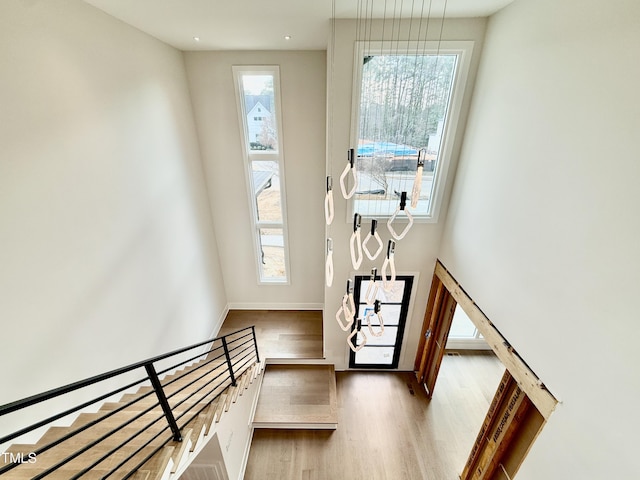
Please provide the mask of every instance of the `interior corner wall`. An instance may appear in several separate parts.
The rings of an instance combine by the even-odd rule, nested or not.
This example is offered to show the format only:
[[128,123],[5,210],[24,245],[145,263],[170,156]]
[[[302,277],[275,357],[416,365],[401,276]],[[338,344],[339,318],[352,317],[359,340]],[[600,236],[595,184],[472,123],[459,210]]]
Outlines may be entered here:
[[[322,304],[324,266],[323,247],[324,222],[322,204],[324,196],[325,144],[326,53],[322,51],[211,51],[185,53],[186,63],[203,158],[205,166],[228,301],[231,308],[319,308]],[[278,65],[280,70],[284,162],[290,268],[290,285],[259,285],[257,265],[245,171],[246,160],[243,156],[240,124],[232,69],[233,65]]]
[[640,478],[640,465],[637,460],[637,400],[640,396],[637,291],[640,284],[640,217],[636,211],[640,201],[638,149],[638,128],[640,124],[640,38],[638,1],[613,0],[605,3],[593,0],[518,0],[491,18],[440,253],[443,263],[560,402],[518,473],[518,479],[565,479]]
[[2,369],[1,404],[210,338],[227,304],[220,270],[182,53],[78,0],[41,1],[3,0],[0,4],[0,361]]
[[[381,270],[382,265],[381,256],[373,263],[365,257],[360,269],[356,272],[352,267],[349,250],[349,240],[353,230],[353,218],[348,218],[349,204],[342,195],[339,184],[339,178],[347,163],[347,152],[350,146],[354,56],[354,48],[359,28],[356,20],[336,20],[336,33],[334,54],[329,54],[327,71],[328,86],[329,130],[328,134],[329,168],[328,174],[332,175],[334,189],[335,217],[332,223],[326,230],[326,236],[333,238],[334,280],[332,286],[324,288],[324,331],[326,360],[340,370],[348,368],[349,349],[346,342],[347,335],[336,322],[335,316],[345,292],[347,279],[353,279],[355,275],[370,275],[374,266]],[[476,72],[480,61],[486,24],[486,19],[446,19],[442,29],[442,39],[473,41],[474,47],[457,131],[445,191],[438,223],[415,223],[405,238],[397,243],[395,258],[397,273],[415,276],[410,307],[398,366],[398,370],[412,370],[426,306],[430,285],[439,248],[443,225],[447,215],[448,199],[454,176]],[[402,22],[399,32],[401,40],[412,39],[419,33],[417,28],[410,29],[408,22]],[[428,35],[428,40],[438,40],[441,22],[432,20]],[[382,39],[383,21],[373,24],[371,40]],[[378,231],[385,246],[391,237],[382,219]],[[368,233],[370,222],[362,222],[362,238]]]

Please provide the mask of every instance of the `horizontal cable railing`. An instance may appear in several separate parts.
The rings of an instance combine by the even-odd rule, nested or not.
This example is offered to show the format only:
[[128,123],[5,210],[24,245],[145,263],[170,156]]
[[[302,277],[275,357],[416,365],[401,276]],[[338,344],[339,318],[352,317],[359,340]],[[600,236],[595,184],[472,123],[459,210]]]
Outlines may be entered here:
[[[50,428],[36,445],[11,445],[0,459],[0,478],[10,478],[22,469],[37,470],[30,478],[39,480],[59,471],[68,472],[68,478],[77,479],[92,471],[99,471],[102,478],[128,479],[157,453],[172,441],[182,441],[182,431],[221,395],[227,387],[236,385],[236,380],[255,363],[260,361],[254,327],[250,326],[227,335],[186,347],[55,389],[0,406],[0,420],[33,407],[91,387],[95,388],[118,379],[124,383],[115,389],[111,387],[92,398],[0,437],[0,446],[46,427],[55,426],[55,422],[71,415],[79,415],[73,424],[62,431]],[[145,372],[143,376],[133,382],[124,377],[139,371]],[[157,371],[155,367],[178,357],[179,361]],[[119,394],[123,394],[117,403],[101,403]],[[46,457],[47,452],[64,452],[53,456]],[[126,394],[136,387],[138,393]],[[205,352],[191,353],[199,349]],[[92,413],[86,413],[93,406]]]

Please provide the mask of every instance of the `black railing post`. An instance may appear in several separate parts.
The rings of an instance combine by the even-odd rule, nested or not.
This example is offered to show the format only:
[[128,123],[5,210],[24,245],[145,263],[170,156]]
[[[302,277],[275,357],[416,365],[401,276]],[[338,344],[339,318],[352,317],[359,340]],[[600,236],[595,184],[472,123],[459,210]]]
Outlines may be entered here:
[[260,361],[258,350],[257,339],[256,340],[255,326],[253,325],[251,326],[253,338],[256,356],[256,362],[259,363]]
[[152,363],[148,363],[144,365],[148,375],[159,401],[165,416],[173,434],[173,439],[176,441],[182,441],[181,433],[174,416],[156,371]]
[[226,340],[227,339],[223,336],[221,339],[227,364],[228,365],[231,381],[233,386],[236,386],[236,381],[230,356]]

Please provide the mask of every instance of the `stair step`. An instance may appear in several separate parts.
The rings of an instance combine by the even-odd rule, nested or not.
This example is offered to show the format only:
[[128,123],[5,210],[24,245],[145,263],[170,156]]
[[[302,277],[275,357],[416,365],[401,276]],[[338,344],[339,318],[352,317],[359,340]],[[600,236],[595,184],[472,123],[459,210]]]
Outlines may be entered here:
[[139,470],[131,477],[131,480],[149,480],[150,474],[151,473],[147,470]]
[[[23,464],[11,471],[8,478],[15,480],[32,477],[38,475],[62,461],[77,450],[77,448],[61,448],[55,447],[38,455],[34,464]],[[45,478],[68,479],[93,463],[109,452],[110,448],[96,446],[61,466]],[[91,469],[86,475],[91,473],[92,477],[87,476],[82,478],[98,478],[116,467],[137,449],[130,448],[112,453],[100,463]],[[132,457],[126,464],[115,473],[115,478],[123,472],[128,472],[147,456],[153,453],[156,447],[146,447]]]
[[193,451],[197,445],[201,442],[206,433],[211,420],[213,415],[209,416],[211,411],[215,411],[215,405],[210,405],[194,419],[189,422],[186,426],[192,429],[192,446],[191,451]]
[[[174,410],[183,411],[196,404],[206,402],[210,402],[215,396],[226,388],[230,383],[230,381],[219,386],[209,393],[207,388],[199,390],[200,386],[196,386],[181,392],[173,394],[173,392],[166,392],[169,403]],[[140,400],[133,404],[125,408],[130,411],[143,411],[159,402],[154,394]],[[119,402],[108,402],[103,405],[101,410],[114,410],[123,406],[130,402],[139,398],[132,394],[125,394]],[[158,405],[155,409],[161,409]]]
[[209,408],[205,414],[205,436],[208,436],[210,433],[212,425],[217,421],[216,418],[219,406],[221,402],[220,396],[216,401],[211,404]]
[[226,399],[225,398],[224,412],[227,412],[229,409],[234,400],[234,395],[237,389],[237,387],[229,387]]
[[173,466],[171,458],[173,454],[174,447],[168,446],[159,452],[140,468],[140,471],[145,471],[149,472],[148,480],[161,480],[167,470],[171,470]]
[[215,413],[215,422],[219,422],[223,412],[224,412],[226,407],[228,394],[227,393],[223,393],[220,397],[218,403]]
[[[162,381],[178,423],[182,428],[183,442],[170,441],[171,434],[161,408],[153,405],[158,401],[152,386],[140,386],[136,392],[122,395],[119,401],[105,402],[97,412],[80,414],[69,426],[54,426],[49,428],[35,444],[15,444],[6,449],[6,453],[23,453],[28,460],[28,454],[59,440],[75,430],[85,427],[83,431],[37,455],[37,464],[20,464],[5,477],[13,480],[30,479],[56,464],[127,422],[131,422],[47,476],[47,480],[67,480],[105,455],[109,455],[93,469],[82,476],[83,480],[100,479],[137,449],[142,449],[110,478],[121,478],[125,471],[132,468],[165,442],[170,442],[147,461],[131,478],[135,480],[165,480],[186,462],[190,461],[190,454],[205,437],[211,434],[212,427],[262,372],[264,362],[252,364],[236,375],[236,387],[228,380],[208,394],[209,387],[201,388],[205,381],[214,382],[226,377],[227,366],[219,359],[220,363],[215,366],[215,372],[210,372],[201,379],[190,385],[201,373],[182,377],[190,370],[201,364],[204,360],[166,376]],[[204,400],[186,399],[190,394],[199,389],[197,396],[206,395]],[[145,426],[145,431],[135,438],[130,437],[139,432]],[[124,407],[129,401],[138,400],[134,405]],[[137,418],[140,413],[150,407],[154,408]],[[96,425],[86,425],[102,418]],[[151,440],[160,431],[159,439]],[[124,441],[129,441],[126,445],[119,447]],[[214,377],[222,373],[216,381]],[[149,446],[141,447],[148,442]]]
[[[12,470],[6,474],[6,478],[12,480],[30,480],[42,472],[41,471],[25,465],[20,465],[20,466]],[[69,480],[73,475],[75,473],[67,470],[59,470],[61,471],[54,472],[44,477],[48,480]],[[100,480],[108,471],[95,470],[81,476],[82,480]],[[139,477],[135,476],[131,479],[140,480],[148,480],[146,476]]]
[[[165,431],[163,435],[165,439],[171,435],[168,425],[165,418],[156,414],[157,415],[144,415],[125,427],[121,428],[103,440],[99,445],[116,445],[121,443],[136,435],[139,431],[144,429],[144,433],[132,439],[127,445],[139,445],[146,442],[149,437],[158,433]],[[109,433],[118,428],[127,420],[119,416],[113,415],[117,418],[108,418],[62,442],[58,447],[64,445],[75,445],[79,448]],[[36,444],[36,448],[40,448],[58,440],[68,433],[73,431],[73,428],[59,427],[51,427]],[[157,419],[151,426],[147,427],[150,424]]]
[[167,445],[175,447],[171,457],[173,465],[171,469],[171,473],[175,473],[178,468],[186,461],[193,445],[192,441],[193,430],[189,428],[182,431],[182,441],[178,442],[176,441],[172,441]]
[[150,475],[150,471],[146,470],[139,470],[131,477],[131,480],[149,480]]
[[161,382],[163,385],[172,384],[168,386],[177,385],[183,386],[183,385],[192,381],[198,377],[208,372],[207,375],[211,375],[213,374],[217,375],[228,368],[225,362],[213,362],[203,367],[198,369],[199,365],[167,375],[162,378]]

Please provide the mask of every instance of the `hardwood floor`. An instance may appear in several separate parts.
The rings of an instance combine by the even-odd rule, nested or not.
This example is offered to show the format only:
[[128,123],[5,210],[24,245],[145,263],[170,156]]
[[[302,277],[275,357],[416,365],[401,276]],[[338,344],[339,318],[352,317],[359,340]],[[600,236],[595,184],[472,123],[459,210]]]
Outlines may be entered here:
[[253,423],[255,428],[284,428],[335,429],[338,420],[337,415],[337,402],[335,373],[333,365],[267,365],[264,376],[259,399]]
[[322,316],[322,311],[277,311],[255,310],[231,310],[227,315],[218,335],[225,335],[238,329],[253,325],[255,325],[257,343],[261,358],[274,358],[289,359],[293,358],[308,359],[319,359],[323,357]]
[[461,472],[504,369],[498,360],[491,354],[463,354],[459,356],[445,356],[432,401],[427,399],[411,373],[347,371],[337,373],[338,427],[335,431],[255,430],[245,476],[245,480],[297,480],[372,479],[376,480],[423,479],[441,480],[456,479]]

